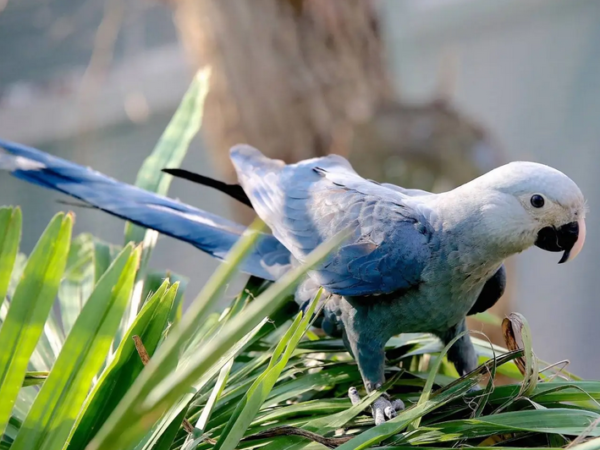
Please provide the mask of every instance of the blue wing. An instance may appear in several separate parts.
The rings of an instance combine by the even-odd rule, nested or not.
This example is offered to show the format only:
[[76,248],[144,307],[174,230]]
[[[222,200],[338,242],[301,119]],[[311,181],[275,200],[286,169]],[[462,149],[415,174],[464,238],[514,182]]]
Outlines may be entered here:
[[[0,168],[10,171],[13,176],[38,185],[70,195],[111,214],[191,244],[216,258],[223,259],[244,231],[245,227],[221,217],[159,195],[117,181],[91,169],[75,164],[32,148],[6,141],[0,140],[0,148],[4,148],[9,154],[0,154]],[[241,268],[244,272],[269,280],[275,280],[290,267],[291,254],[271,235],[263,234],[252,253],[247,257]]]
[[351,238],[311,273],[311,277],[331,293],[348,296],[364,296],[390,293],[419,285],[422,271],[430,255],[430,244],[434,234],[425,216],[412,206],[409,197],[401,192],[364,179],[358,175],[344,158],[334,155],[308,160],[288,166],[281,161],[268,159],[257,150],[246,145],[234,147],[230,152],[240,182],[258,215],[269,225],[274,235],[292,254],[300,262],[319,244],[343,230],[351,229]]

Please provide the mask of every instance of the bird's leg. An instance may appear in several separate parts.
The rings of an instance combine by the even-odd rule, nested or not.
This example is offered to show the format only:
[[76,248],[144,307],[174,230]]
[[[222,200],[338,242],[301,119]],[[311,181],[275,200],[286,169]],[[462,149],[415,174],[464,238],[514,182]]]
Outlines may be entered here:
[[[344,336],[344,341],[349,351],[357,361],[363,382],[368,393],[381,388],[385,380],[384,373],[385,362],[384,343],[379,339],[362,335],[358,336],[357,330],[346,329]],[[404,409],[404,405],[402,401],[398,400],[392,402],[385,392],[372,404],[372,411],[376,426],[396,416],[396,411]],[[356,389],[352,386],[349,390],[349,396],[353,405],[360,403],[360,398]]]
[[[469,335],[465,334],[456,341],[449,350],[447,356],[449,361],[453,363],[460,376],[463,376],[477,368],[478,364],[478,357],[474,346]],[[439,335],[440,339],[447,345],[451,341],[459,334],[463,332],[467,329],[466,324],[466,320],[463,319],[460,323],[446,332]]]

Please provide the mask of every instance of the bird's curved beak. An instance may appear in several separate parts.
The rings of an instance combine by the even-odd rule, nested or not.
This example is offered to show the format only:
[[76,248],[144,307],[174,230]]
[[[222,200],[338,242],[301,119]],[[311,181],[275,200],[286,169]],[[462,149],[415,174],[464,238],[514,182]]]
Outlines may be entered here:
[[586,234],[586,227],[584,219],[578,221],[569,223],[558,228],[552,227],[546,227],[539,231],[535,244],[536,246],[544,250],[555,252],[564,251],[563,255],[559,262],[559,264],[573,260],[580,252],[584,245]]

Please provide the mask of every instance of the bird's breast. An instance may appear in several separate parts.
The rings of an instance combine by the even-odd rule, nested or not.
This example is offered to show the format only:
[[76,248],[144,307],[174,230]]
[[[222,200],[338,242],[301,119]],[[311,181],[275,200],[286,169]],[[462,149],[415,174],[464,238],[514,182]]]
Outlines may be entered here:
[[420,295],[413,298],[407,298],[405,302],[401,302],[402,306],[395,312],[408,320],[399,320],[399,327],[403,330],[397,332],[427,332],[436,333],[446,331],[462,321],[474,303],[476,299],[469,296],[460,298],[454,297],[448,292],[441,292],[436,289],[432,289],[422,288]]

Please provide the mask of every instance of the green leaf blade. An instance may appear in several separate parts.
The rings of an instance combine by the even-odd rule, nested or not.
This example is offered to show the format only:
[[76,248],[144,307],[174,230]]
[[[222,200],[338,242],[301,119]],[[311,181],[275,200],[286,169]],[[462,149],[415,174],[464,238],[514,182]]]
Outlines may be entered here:
[[231,417],[220,440],[216,443],[215,450],[234,450],[264,403],[287,364],[300,339],[307,331],[310,323],[309,321],[313,314],[319,299],[318,294],[306,312],[306,317],[300,312],[278,345],[266,370],[253,384],[244,398],[238,405],[237,409]]
[[86,402],[82,415],[77,421],[76,428],[69,444],[69,450],[84,449],[114,409],[144,367],[133,342],[133,336],[139,336],[150,356],[154,354],[164,332],[167,328],[169,316],[174,305],[178,285],[170,286],[166,279],[144,306],[125,336],[115,354],[111,363],[103,372]]
[[22,216],[20,208],[1,208],[0,211],[0,304],[4,300],[9,286],[13,269],[17,256],[21,236]]
[[9,419],[14,403],[23,383],[29,359],[34,350],[42,332],[58,291],[60,280],[65,268],[70,243],[73,220],[71,215],[59,213],[52,220],[38,242],[29,259],[17,286],[5,320],[0,329],[0,346],[3,350],[0,354],[0,422],[0,433],[4,431]]
[[178,357],[184,343],[188,342],[199,325],[195,323],[207,317],[208,308],[216,302],[238,264],[252,247],[259,235],[257,226],[243,236],[233,248],[225,263],[221,265],[206,286],[205,291],[190,307],[177,328],[172,333],[150,363],[145,369],[122,402],[90,445],[88,450],[109,450],[116,446],[128,450],[138,437],[149,429],[161,415],[183,395],[188,391],[190,386],[204,374],[214,370],[218,371],[227,361],[222,361],[222,355],[234,346],[239,338],[246,335],[280,307],[289,297],[306,272],[325,258],[331,250],[338,246],[347,235],[342,233],[318,247],[307,259],[304,265],[292,270],[279,281],[272,285],[246,307],[244,314],[239,314],[226,324],[215,338],[203,345],[202,351],[192,355],[187,365],[174,372],[169,364],[173,359]]
[[72,329],[53,368],[38,395],[13,445],[13,450],[62,450],[91,385],[93,378],[97,373],[105,359],[114,335],[119,325],[132,291],[140,252],[130,245],[123,250],[100,280],[83,308]]
[[73,239],[71,246],[64,276],[59,291],[58,295],[60,306],[62,325],[65,334],[69,333],[79,314],[85,302],[91,294],[95,283],[94,274],[94,249],[93,238],[88,234],[82,234]]
[[[161,169],[179,167],[187,152],[191,141],[199,130],[202,122],[204,100],[208,91],[210,70],[206,69],[199,71],[187,91],[175,114],[159,140],[152,153],[144,162],[137,175],[136,186],[161,195],[166,195],[173,176],[163,173]],[[152,251],[156,244],[158,237],[158,232],[127,222],[125,226],[125,242],[143,243],[143,248],[134,296],[127,316],[124,322],[124,327],[128,327],[131,323],[141,307],[144,279]],[[120,334],[116,340],[117,345],[120,341]],[[121,334],[126,330],[122,329]]]

